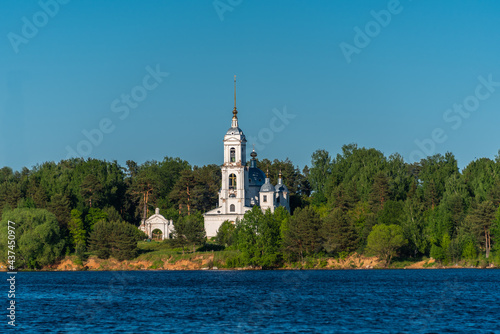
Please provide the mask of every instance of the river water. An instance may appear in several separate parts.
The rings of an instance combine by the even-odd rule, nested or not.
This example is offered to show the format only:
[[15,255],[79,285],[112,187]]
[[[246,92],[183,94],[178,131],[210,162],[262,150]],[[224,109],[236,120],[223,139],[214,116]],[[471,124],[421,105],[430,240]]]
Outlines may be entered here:
[[23,333],[59,332],[64,333],[371,333],[500,333],[500,270],[451,269],[445,270],[349,270],[301,271],[134,271],[98,272],[26,272],[17,274],[16,290],[16,331]]

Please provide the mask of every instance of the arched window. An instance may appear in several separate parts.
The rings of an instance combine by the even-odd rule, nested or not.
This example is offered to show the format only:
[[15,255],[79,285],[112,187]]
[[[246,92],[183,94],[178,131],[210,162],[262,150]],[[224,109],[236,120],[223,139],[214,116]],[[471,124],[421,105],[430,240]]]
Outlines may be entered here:
[[235,212],[235,206],[236,205],[232,204],[230,206],[230,212]]
[[229,177],[229,188],[232,189],[236,188],[236,175],[234,174],[230,174]]
[[231,148],[230,151],[230,162],[235,162],[236,160],[235,154],[236,156],[235,148]]

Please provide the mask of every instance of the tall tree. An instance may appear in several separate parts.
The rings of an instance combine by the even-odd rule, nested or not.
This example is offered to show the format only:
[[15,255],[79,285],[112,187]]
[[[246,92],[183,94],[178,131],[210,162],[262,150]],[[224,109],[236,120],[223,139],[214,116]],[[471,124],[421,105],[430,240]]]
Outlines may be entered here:
[[82,257],[86,249],[86,232],[82,218],[82,213],[76,209],[71,210],[71,218],[69,222],[68,227],[71,238],[71,244],[73,248],[78,256]]
[[313,191],[321,198],[326,198],[326,186],[327,182],[332,172],[332,160],[328,152],[324,150],[316,150],[312,155],[311,167],[309,170],[309,174],[308,179]]
[[376,212],[380,210],[384,207],[384,203],[389,199],[389,192],[388,177],[382,172],[378,172],[374,177],[372,188],[370,195],[370,201],[373,211]]
[[295,210],[294,215],[290,217],[289,222],[283,241],[283,249],[290,259],[297,258],[302,262],[304,255],[312,254],[321,249],[321,240],[319,232],[321,225],[321,220],[319,214],[310,206],[302,209],[298,208]]
[[471,234],[475,235],[484,247],[486,254],[486,258],[488,258],[490,253],[491,247],[491,228],[494,222],[495,217],[496,209],[494,205],[491,201],[486,201],[481,203],[475,204],[470,211],[465,220]]
[[342,252],[350,252],[354,250],[357,243],[357,239],[354,228],[348,217],[340,208],[336,208],[326,217],[322,221],[322,226],[319,232],[323,240],[323,247],[329,254],[336,254]]

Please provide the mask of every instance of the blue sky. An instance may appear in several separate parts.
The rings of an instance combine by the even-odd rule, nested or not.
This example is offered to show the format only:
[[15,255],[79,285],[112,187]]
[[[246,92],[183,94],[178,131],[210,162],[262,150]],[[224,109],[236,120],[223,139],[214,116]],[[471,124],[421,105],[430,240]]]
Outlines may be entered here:
[[[74,154],[124,163],[129,159],[141,163],[147,160],[161,160],[165,156],[181,157],[195,166],[222,162],[222,138],[230,124],[233,101],[233,75],[237,75],[239,122],[251,145],[256,144],[260,158],[289,158],[302,168],[316,149],[325,149],[335,156],[348,142],[378,149],[387,155],[398,152],[410,163],[427,153],[454,152],[461,168],[480,156],[494,158],[500,148],[500,42],[500,3],[495,1],[296,1],[292,0],[148,1],[10,1],[0,3],[0,166],[9,166],[17,170],[47,161],[58,161]],[[460,114],[453,105],[465,105]]]

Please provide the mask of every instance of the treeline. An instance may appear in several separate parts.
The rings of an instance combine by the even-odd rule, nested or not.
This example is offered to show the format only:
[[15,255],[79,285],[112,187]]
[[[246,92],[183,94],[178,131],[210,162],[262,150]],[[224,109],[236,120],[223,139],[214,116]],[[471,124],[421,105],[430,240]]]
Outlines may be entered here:
[[337,256],[354,252],[378,255],[388,264],[394,256],[415,259],[424,256],[429,256],[443,263],[449,263],[465,260],[476,262],[481,259],[487,263],[491,252],[498,258],[500,254],[500,157],[493,160],[482,158],[470,163],[463,171],[459,171],[455,157],[450,153],[434,155],[413,164],[406,163],[398,153],[386,158],[379,150],[363,148],[353,144],[343,146],[342,153],[334,157],[324,150],[317,150],[312,156],[311,166],[305,176],[313,190],[309,197],[302,197],[302,205],[289,216],[279,209],[275,214],[253,211],[233,228],[226,222],[217,237],[217,242],[242,251],[241,256],[232,260],[241,265],[275,266],[288,261],[300,261],[307,257]]
[[[500,254],[500,157],[493,160],[483,158],[472,162],[460,172],[453,154],[435,155],[412,164],[406,163],[398,153],[387,157],[376,149],[359,148],[354,144],[343,146],[341,153],[334,157],[324,150],[313,152],[310,166],[300,170],[289,160],[258,160],[259,168],[270,171],[271,182],[276,183],[280,169],[290,193],[292,214],[280,209],[273,213],[262,213],[256,208],[234,225],[227,223],[222,226],[216,240],[220,244],[240,251],[238,257],[230,260],[240,265],[278,266],[284,262],[301,261],[306,257],[341,256],[354,252],[379,255],[388,262],[395,256],[416,258],[430,256],[445,263],[491,257],[489,253]],[[138,250],[130,246],[145,236],[135,234],[134,228],[158,206],[165,217],[175,221],[177,244],[204,244],[203,221],[201,214],[215,207],[221,182],[220,165],[198,167],[178,158],[167,157],[162,161],[150,161],[140,164],[128,160],[125,167],[117,163],[92,159],[75,159],[46,163],[14,172],[8,167],[0,168],[0,208],[3,212],[0,246],[6,243],[7,219],[28,220],[33,227],[26,228],[26,243],[19,234],[20,247],[28,247],[37,235],[56,251],[50,253],[44,246],[32,252],[46,255],[24,259],[23,266],[37,268],[64,254],[76,254],[82,257],[90,251],[104,257],[133,258]],[[123,231],[110,237],[110,229]],[[4,255],[0,255],[0,261],[5,262]]]
[[[14,171],[8,167],[0,168],[0,208],[3,214],[2,219],[0,245],[6,245],[7,220],[22,221],[26,226],[20,229],[20,233],[36,228],[54,237],[43,241],[53,249],[54,257],[41,249],[28,251],[29,242],[24,242],[21,234],[17,235],[20,254],[26,253],[26,261],[17,261],[20,266],[32,268],[38,268],[65,254],[76,254],[82,258],[89,250],[102,257],[113,256],[121,259],[134,257],[137,251],[127,246],[121,247],[128,252],[108,252],[106,248],[118,249],[114,244],[137,243],[130,229],[122,225],[138,226],[141,220],[150,216],[157,206],[166,218],[173,219],[184,240],[186,235],[198,243],[204,236],[200,237],[200,226],[203,231],[203,220],[201,214],[215,207],[217,203],[221,180],[220,166],[214,165],[198,167],[178,158],[165,157],[162,161],[148,161],[140,165],[133,161],[127,161],[125,166],[121,166],[116,162],[111,162],[94,159],[72,159],[59,162],[47,162],[29,169],[24,167],[21,171]],[[280,169],[290,180],[290,188],[296,203],[300,203],[300,196],[295,195],[299,189],[303,189],[304,176],[288,161],[270,161],[265,159],[259,162],[262,168],[269,168],[272,179],[276,178]],[[120,240],[113,241],[116,237],[100,242],[97,235],[107,235],[111,225],[130,232],[119,234]],[[6,258],[1,253],[0,261],[5,263]]]

